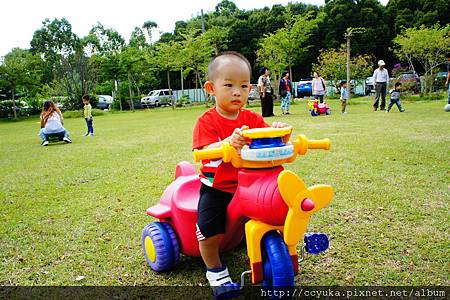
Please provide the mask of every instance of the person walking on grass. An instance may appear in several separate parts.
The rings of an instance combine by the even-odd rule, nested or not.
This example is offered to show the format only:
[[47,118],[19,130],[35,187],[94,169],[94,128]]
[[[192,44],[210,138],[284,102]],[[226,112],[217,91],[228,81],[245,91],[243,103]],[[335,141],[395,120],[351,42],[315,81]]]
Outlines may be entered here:
[[[193,132],[193,149],[219,148],[223,142],[227,142],[239,151],[250,141],[242,136],[242,129],[268,127],[261,115],[244,108],[248,98],[248,94],[252,87],[250,83],[251,67],[247,59],[240,53],[229,51],[218,54],[208,65],[208,79],[204,85],[205,92],[216,98],[216,105],[201,115],[195,125]],[[200,171],[200,178],[201,184],[199,196],[196,235],[199,245],[200,254],[206,266],[206,276],[216,296],[224,297],[235,293],[239,288],[239,284],[232,282],[227,267],[221,260],[219,252],[219,247],[225,233],[227,214],[227,207],[237,190],[238,171],[231,163],[220,160],[202,160],[202,165]],[[271,126],[277,128],[286,127],[287,123],[275,122]]]
[[39,134],[42,140],[42,146],[48,146],[49,142],[48,139],[50,135],[56,135],[60,134],[65,137],[63,137],[63,141],[67,143],[72,143],[69,137],[69,133],[63,126],[63,117],[60,110],[58,108],[50,99],[44,102],[42,111],[40,117],[40,126],[41,128]]
[[[383,110],[384,112],[386,101],[386,95],[387,87],[389,84],[389,76],[388,72],[385,68],[385,63],[383,60],[379,60],[378,63],[378,68],[374,71],[373,76],[373,82],[375,86],[376,93],[375,100],[373,104],[373,110],[377,112],[378,106],[382,112]],[[379,106],[379,103],[380,98],[381,96],[381,102]]]
[[340,90],[341,112],[342,114],[346,114],[347,112],[346,110],[347,102],[349,98],[347,87],[347,81],[342,81],[340,84]]
[[280,81],[279,90],[279,94],[281,98],[281,106],[282,114],[290,114],[289,110],[290,106],[292,86],[291,82],[289,78],[290,74],[286,71],[282,73],[282,77]]
[[93,126],[92,107],[90,103],[91,98],[90,97],[89,95],[84,95],[82,98],[82,99],[84,106],[84,116],[87,126],[87,133],[83,135],[85,136],[89,136],[88,135],[94,136]]
[[386,113],[388,113],[394,104],[396,104],[400,112],[404,112],[404,110],[401,105],[400,100],[400,93],[401,85],[403,85],[399,82],[396,82],[395,85],[394,90],[393,88],[390,92],[390,102],[387,109],[386,108]]

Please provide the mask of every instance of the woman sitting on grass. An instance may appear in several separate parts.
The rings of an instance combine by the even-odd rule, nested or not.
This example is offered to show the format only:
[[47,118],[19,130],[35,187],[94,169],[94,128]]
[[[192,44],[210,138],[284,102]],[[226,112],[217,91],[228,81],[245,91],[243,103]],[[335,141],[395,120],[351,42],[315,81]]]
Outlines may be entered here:
[[50,142],[48,140],[50,136],[55,136],[62,137],[62,140],[67,143],[73,142],[70,140],[68,131],[63,127],[63,117],[60,110],[57,107],[51,100],[49,100],[44,102],[43,108],[42,112],[40,116],[40,125],[41,129],[39,134],[43,142],[42,143],[43,146],[47,146]]

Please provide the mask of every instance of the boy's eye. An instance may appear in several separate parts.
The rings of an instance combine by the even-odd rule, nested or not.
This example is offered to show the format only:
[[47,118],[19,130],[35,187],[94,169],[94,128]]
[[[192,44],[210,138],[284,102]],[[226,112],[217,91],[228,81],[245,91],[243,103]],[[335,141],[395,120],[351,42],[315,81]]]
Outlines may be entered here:
[[240,87],[245,88],[249,88],[248,85],[243,85]]
[[228,83],[223,86],[229,87],[232,87],[232,84]]

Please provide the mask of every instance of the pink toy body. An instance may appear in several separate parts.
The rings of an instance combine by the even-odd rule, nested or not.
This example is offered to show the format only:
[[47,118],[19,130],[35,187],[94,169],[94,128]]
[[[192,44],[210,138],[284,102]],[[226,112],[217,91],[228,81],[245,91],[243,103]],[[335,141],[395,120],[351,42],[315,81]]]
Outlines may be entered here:
[[[242,240],[244,236],[244,225],[247,220],[251,219],[277,226],[283,225],[288,209],[278,190],[277,180],[278,174],[283,170],[282,166],[268,169],[240,169],[239,174],[239,185],[234,197],[228,206],[226,231],[221,246],[221,251],[228,251],[236,247]],[[148,209],[147,214],[166,222],[170,223],[178,234],[181,253],[190,256],[200,256],[198,243],[196,236],[197,207],[199,198],[199,192],[201,183],[198,174],[193,166],[186,162],[182,162],[177,165],[177,178],[165,191],[161,198],[160,203]]]

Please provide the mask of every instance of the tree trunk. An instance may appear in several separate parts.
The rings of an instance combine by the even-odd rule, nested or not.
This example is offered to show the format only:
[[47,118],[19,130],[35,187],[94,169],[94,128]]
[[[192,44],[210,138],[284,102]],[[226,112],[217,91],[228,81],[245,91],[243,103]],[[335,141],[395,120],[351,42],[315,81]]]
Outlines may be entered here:
[[197,72],[198,81],[199,81],[201,89],[203,93],[205,100],[206,107],[208,107],[208,100],[207,96],[208,97],[204,89],[203,88],[203,84],[200,77],[199,72]]
[[180,73],[181,84],[182,96],[184,96],[184,87],[183,72],[183,68],[181,68]]
[[13,111],[14,119],[17,119],[17,114],[15,100],[15,86],[13,86],[12,89],[12,107]]
[[293,76],[292,70],[292,66],[290,64],[289,67],[289,73],[290,77],[289,77],[292,83],[294,81]]
[[134,112],[134,106],[131,87],[130,73],[128,73],[128,84],[130,99],[130,107],[133,112]]

